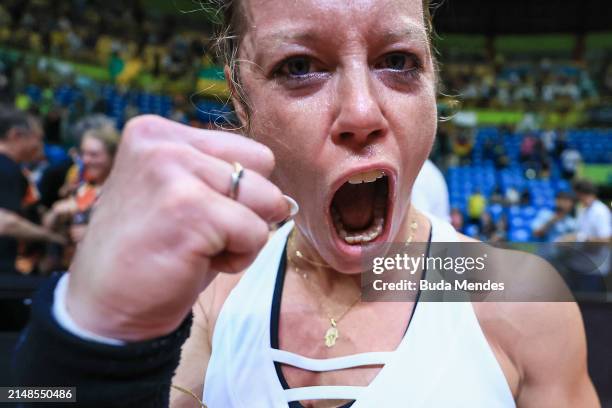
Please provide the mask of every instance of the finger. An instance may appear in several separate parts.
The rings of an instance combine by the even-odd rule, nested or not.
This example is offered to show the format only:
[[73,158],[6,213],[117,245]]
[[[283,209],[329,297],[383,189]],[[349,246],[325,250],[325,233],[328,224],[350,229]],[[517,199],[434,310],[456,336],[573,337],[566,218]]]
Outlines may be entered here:
[[238,273],[245,270],[253,262],[257,255],[257,253],[239,254],[232,253],[228,251],[225,251],[219,255],[211,258],[210,269],[217,272],[234,273]]
[[[251,209],[260,217],[270,223],[281,222],[289,217],[291,209],[290,205],[284,197],[280,189],[260,174],[246,168],[238,183],[235,200]],[[192,173],[220,194],[229,197],[232,187],[232,174],[237,170],[233,165],[220,159],[197,152],[192,151],[187,153],[184,163]]]
[[229,132],[198,129],[153,115],[142,115],[129,121],[125,131],[127,135],[135,134],[153,140],[173,141],[179,143],[187,143],[202,152],[229,162],[240,162],[244,167],[257,172],[268,178],[274,168],[274,157],[270,149],[262,144],[243,136]]
[[212,192],[205,210],[210,212],[207,218],[222,243],[222,252],[245,255],[256,255],[265,244],[267,242],[269,231],[267,223],[249,208],[233,200],[214,192]]

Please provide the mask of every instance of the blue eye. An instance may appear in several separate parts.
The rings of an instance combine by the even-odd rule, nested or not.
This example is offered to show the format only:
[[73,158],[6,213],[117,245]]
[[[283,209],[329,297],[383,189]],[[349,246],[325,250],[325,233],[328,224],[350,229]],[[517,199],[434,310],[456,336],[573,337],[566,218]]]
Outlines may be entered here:
[[311,67],[311,62],[308,58],[304,57],[294,57],[284,62],[284,63],[281,67],[280,72],[288,76],[297,77],[304,76],[310,73]]
[[414,57],[403,53],[392,53],[384,56],[381,64],[376,68],[388,69],[398,71],[411,71],[419,68],[418,60]]
[[407,59],[405,55],[399,54],[392,54],[385,57],[385,64],[386,64],[388,68],[396,70],[402,70],[405,68],[406,62]]

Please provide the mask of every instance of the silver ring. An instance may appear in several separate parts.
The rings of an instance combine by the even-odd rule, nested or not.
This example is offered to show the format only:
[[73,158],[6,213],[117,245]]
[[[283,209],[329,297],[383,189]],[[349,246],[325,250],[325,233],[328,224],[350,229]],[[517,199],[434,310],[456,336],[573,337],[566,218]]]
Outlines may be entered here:
[[242,165],[237,162],[233,162],[234,171],[231,175],[231,182],[230,191],[228,197],[235,200],[238,194],[238,189],[240,181],[244,174],[244,169]]

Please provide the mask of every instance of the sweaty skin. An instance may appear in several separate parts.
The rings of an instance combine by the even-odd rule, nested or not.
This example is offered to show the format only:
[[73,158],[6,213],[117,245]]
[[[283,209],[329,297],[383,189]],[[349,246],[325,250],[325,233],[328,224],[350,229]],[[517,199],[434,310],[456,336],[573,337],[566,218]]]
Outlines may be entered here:
[[[296,223],[298,231],[296,245],[310,258],[329,265],[328,269],[309,270],[319,288],[328,310],[343,310],[353,300],[358,289],[355,276],[359,269],[359,252],[348,250],[335,242],[327,211],[335,182],[345,174],[371,164],[388,166],[396,176],[389,240],[400,240],[408,235],[409,220],[417,220],[419,227],[414,241],[427,241],[430,226],[426,217],[410,207],[411,187],[431,148],[436,128],[435,75],[424,24],[421,0],[376,0],[340,1],[308,0],[282,3],[266,0],[245,0],[247,26],[239,53],[241,82],[250,105],[250,136],[271,149],[277,161],[270,180],[301,204]],[[578,307],[572,303],[482,303],[473,305],[481,325],[519,407],[596,407],[600,405],[586,370],[586,344]],[[343,319],[345,341],[328,350],[313,333],[323,333],[328,323],[310,290],[291,268],[287,271],[280,315],[280,348],[314,358],[326,358],[362,352],[393,350],[400,343],[413,303],[357,303]],[[219,274],[194,305],[195,323],[173,382],[201,396],[216,319],[224,301],[241,276]],[[367,385],[381,367],[369,367],[315,374],[286,366],[282,370],[291,387],[318,385]],[[172,390],[172,407],[192,407],[193,398]],[[342,401],[301,402],[310,407],[338,406]],[[248,118],[238,101],[234,101],[242,121]]]

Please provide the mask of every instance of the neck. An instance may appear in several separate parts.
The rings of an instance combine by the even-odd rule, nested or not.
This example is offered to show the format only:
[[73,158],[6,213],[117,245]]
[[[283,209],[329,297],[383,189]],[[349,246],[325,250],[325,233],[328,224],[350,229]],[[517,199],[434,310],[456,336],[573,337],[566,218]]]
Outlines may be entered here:
[[[361,289],[361,274],[357,273],[349,274],[340,272],[331,267],[320,255],[298,228],[293,231],[287,250],[291,268],[297,270],[303,279],[304,275],[325,294],[336,294],[340,291],[353,291]],[[420,242],[424,243],[428,241],[431,226],[427,217],[412,207],[410,207],[394,241],[399,242],[406,242],[410,240],[414,243]],[[415,221],[417,226],[416,230],[411,226]],[[301,256],[295,255],[298,250]]]
[[[292,233],[293,235],[290,240],[290,244],[288,247],[288,255],[292,267],[300,274],[302,279],[308,279],[310,283],[319,287],[323,294],[329,294],[333,292],[337,292],[339,288],[348,288],[352,287],[360,289],[360,274],[348,274],[339,272],[330,266],[319,254],[313,247],[305,236],[304,236],[297,227]],[[298,251],[301,256],[297,255]]]

